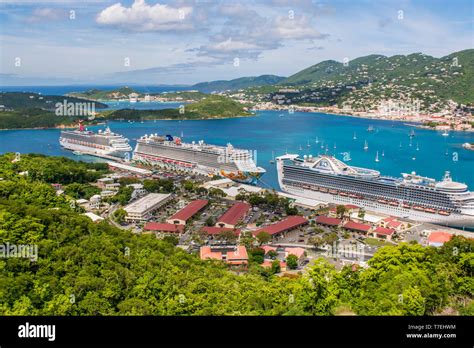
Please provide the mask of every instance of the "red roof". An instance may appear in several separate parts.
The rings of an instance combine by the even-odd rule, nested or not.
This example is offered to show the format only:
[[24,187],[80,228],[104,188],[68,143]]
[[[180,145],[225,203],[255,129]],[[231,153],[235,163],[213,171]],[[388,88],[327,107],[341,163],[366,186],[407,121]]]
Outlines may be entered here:
[[264,245],[264,246],[259,247],[265,251],[265,255],[266,254],[271,251],[276,251],[277,249],[278,248],[274,247],[268,245]]
[[352,230],[360,231],[365,232],[369,231],[371,227],[372,226],[360,223],[358,223],[353,221],[349,221],[344,224],[344,228]]
[[202,209],[208,204],[208,200],[194,200],[185,207],[177,212],[172,216],[168,219],[170,220],[177,219],[186,221]]
[[299,216],[290,216],[283,220],[266,226],[259,229],[253,232],[254,236],[261,232],[266,232],[272,235],[284,232],[295,228],[305,224],[309,221],[303,217]]
[[285,248],[285,250],[288,254],[289,255],[294,255],[300,258],[304,255],[305,251],[305,249],[300,247],[287,247],[289,248]]
[[184,231],[184,225],[178,225],[166,223],[164,223],[148,222],[144,227],[145,230],[152,231],[166,232],[181,233]]
[[345,207],[347,209],[359,209],[359,207],[355,205],[351,204],[346,204]]
[[245,215],[251,207],[251,205],[247,203],[243,202],[236,202],[233,206],[228,209],[218,220],[217,223],[223,223],[231,225],[236,225]]
[[227,228],[223,228],[214,226],[206,226],[201,228],[201,230],[211,235],[217,235],[223,232],[228,231],[234,231],[235,235],[239,235],[241,231],[240,229]]
[[328,225],[332,225],[336,226],[341,224],[340,223],[343,221],[341,219],[324,216],[317,216],[316,218],[316,222],[321,224]]
[[377,234],[384,235],[392,235],[395,231],[392,229],[382,227],[378,227],[373,231]]
[[396,217],[390,216],[385,218],[382,220],[385,222],[393,221],[397,219]]
[[428,240],[429,243],[444,243],[449,241],[453,236],[452,234],[442,231],[437,231],[433,232],[429,235]]
[[237,260],[244,260],[242,259],[248,260],[248,255],[245,246],[237,246],[236,250],[234,251],[227,252],[226,256],[228,261]]
[[399,227],[402,223],[398,221],[392,220],[393,221],[389,221],[387,225],[388,226],[394,228],[395,228]]

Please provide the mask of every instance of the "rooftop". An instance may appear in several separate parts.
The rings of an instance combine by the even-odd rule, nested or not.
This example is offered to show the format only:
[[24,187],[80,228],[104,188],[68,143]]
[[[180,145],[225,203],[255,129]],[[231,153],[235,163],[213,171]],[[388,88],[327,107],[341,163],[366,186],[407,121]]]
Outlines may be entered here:
[[431,232],[428,238],[428,242],[431,243],[440,243],[444,244],[444,243],[449,241],[453,236],[453,235],[447,232],[441,231],[433,231],[435,232]]
[[149,222],[145,224],[144,229],[144,230],[151,231],[161,232],[182,233],[184,230],[184,225],[180,225],[165,223]]
[[364,224],[355,222],[353,221],[349,221],[344,224],[344,228],[352,230],[366,232],[370,230],[371,226],[369,225]]
[[183,220],[185,221],[187,220],[193,216],[202,209],[208,204],[208,200],[194,200],[185,207],[177,212],[168,219],[171,220],[175,219],[179,220]]
[[126,206],[124,209],[127,213],[142,213],[149,209],[155,205],[169,198],[171,194],[151,193]]
[[228,209],[218,220],[217,223],[223,223],[231,225],[236,225],[245,215],[251,207],[251,205],[247,203],[243,202],[236,202],[233,206]]
[[328,225],[336,226],[340,225],[342,221],[341,219],[324,216],[317,216],[316,218],[316,222],[321,224]]
[[295,228],[307,223],[309,221],[303,217],[295,215],[296,216],[290,216],[283,220],[263,227],[253,232],[254,236],[255,235],[261,232],[266,232],[272,235],[284,232],[291,229]]
[[230,231],[235,231],[233,232],[237,235],[239,235],[241,231],[240,229],[227,228],[224,228],[213,226],[205,226],[200,229],[210,235],[217,235],[223,232]]
[[392,235],[395,231],[392,229],[382,227],[378,227],[373,231],[377,234],[382,235]]

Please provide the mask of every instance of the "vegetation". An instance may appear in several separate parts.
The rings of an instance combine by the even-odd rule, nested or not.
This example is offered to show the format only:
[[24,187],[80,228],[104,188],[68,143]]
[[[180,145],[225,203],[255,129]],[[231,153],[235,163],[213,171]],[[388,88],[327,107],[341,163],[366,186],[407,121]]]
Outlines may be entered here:
[[192,86],[192,88],[206,93],[223,91],[244,89],[250,87],[262,86],[273,85],[279,83],[286,78],[278,76],[272,75],[260,75],[262,76],[243,77],[231,80],[223,80],[207,82],[199,83]]
[[10,129],[33,128],[51,128],[61,126],[67,126],[72,127],[77,122],[77,118],[71,117],[62,117],[56,116],[53,112],[35,108],[27,108],[25,109],[6,111],[0,111],[0,129]]
[[[50,184],[51,180],[71,184],[71,179],[78,177],[85,185],[96,178],[84,176],[83,169],[93,164],[78,163],[74,166],[66,160],[64,165],[70,169],[66,176],[62,170],[58,176],[44,175],[54,162],[59,168],[62,163],[59,159],[28,155],[13,163],[14,154],[0,155],[0,233],[0,242],[10,244],[37,245],[38,259],[0,257],[0,315],[332,315],[340,312],[339,308],[348,308],[358,315],[427,315],[445,313],[472,315],[474,256],[472,252],[474,241],[457,236],[440,248],[426,247],[402,243],[398,246],[381,247],[368,262],[370,267],[365,269],[348,266],[339,271],[323,259],[317,259],[308,269],[308,274],[291,277],[277,277],[273,275],[279,268],[279,261],[275,259],[269,272],[258,265],[252,265],[248,273],[236,275],[221,262],[205,261],[174,246],[176,240],[168,239],[159,240],[151,235],[137,235],[110,225],[107,221],[96,224],[72,209],[64,196],[58,196]],[[248,251],[251,261],[263,263],[263,249],[249,247]],[[22,169],[30,169],[35,175],[18,175]]]
[[[90,101],[85,99],[73,97],[50,95],[42,95],[37,93],[25,92],[0,92],[0,104],[7,108],[16,110],[27,109],[39,109],[43,110],[54,111],[57,103],[85,103]],[[95,109],[107,108],[107,105],[99,102],[94,102],[93,104]]]
[[149,110],[125,109],[104,112],[103,117],[107,119],[136,120],[167,119],[201,119],[224,118],[244,116],[252,116],[253,114],[247,111],[244,105],[227,97],[215,95],[210,95],[197,102],[185,105],[179,108],[173,109]]

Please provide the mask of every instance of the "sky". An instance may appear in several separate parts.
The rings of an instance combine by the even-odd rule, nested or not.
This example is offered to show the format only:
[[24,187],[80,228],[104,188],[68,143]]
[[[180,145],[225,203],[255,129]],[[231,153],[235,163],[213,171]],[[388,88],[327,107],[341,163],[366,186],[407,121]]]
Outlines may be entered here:
[[269,74],[288,76],[327,59],[341,61],[371,54],[393,55],[420,52],[437,57],[474,47],[474,0],[371,0],[178,0],[174,1],[158,0],[26,0],[20,1],[0,0],[0,85],[120,84],[191,84],[199,82]]

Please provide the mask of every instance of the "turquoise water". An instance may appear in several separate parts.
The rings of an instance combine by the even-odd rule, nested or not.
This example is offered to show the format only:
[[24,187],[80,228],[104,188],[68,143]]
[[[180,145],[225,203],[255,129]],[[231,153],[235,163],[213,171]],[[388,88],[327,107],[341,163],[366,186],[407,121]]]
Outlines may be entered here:
[[[202,139],[209,143],[224,145],[229,142],[235,146],[257,151],[257,162],[268,171],[262,178],[262,184],[278,188],[275,166],[269,163],[273,150],[276,156],[286,153],[312,154],[325,153],[325,145],[328,144],[328,153],[335,154],[339,159],[343,159],[342,152],[350,152],[351,165],[376,169],[386,175],[399,176],[401,172],[415,171],[419,174],[441,180],[445,170],[451,171],[454,180],[466,183],[474,190],[474,151],[464,150],[461,145],[466,142],[474,142],[474,133],[451,132],[448,137],[443,137],[440,132],[418,129],[410,147],[409,131],[413,128],[399,122],[370,120],[317,113],[285,113],[280,117],[281,112],[269,111],[262,111],[255,117],[214,120],[160,121],[147,121],[143,123],[109,122],[111,129],[129,138],[133,147],[137,138],[145,134],[155,133],[180,135],[183,131],[185,141],[197,141]],[[0,153],[9,152],[17,152],[24,153],[37,152],[49,155],[61,155],[78,159],[85,159],[89,156],[79,157],[60,148],[58,141],[60,130],[18,130],[0,131]],[[324,149],[314,142],[317,136],[324,145]],[[368,125],[374,126],[375,131],[371,133],[367,132]],[[375,156],[378,149],[380,162],[375,162]],[[363,150],[365,139],[368,143],[368,151]],[[103,126],[94,126],[92,130],[103,128]],[[352,140],[355,131],[358,140]],[[419,151],[415,150],[418,143]],[[386,156],[381,156],[382,150]],[[308,140],[311,146],[307,147]]]

